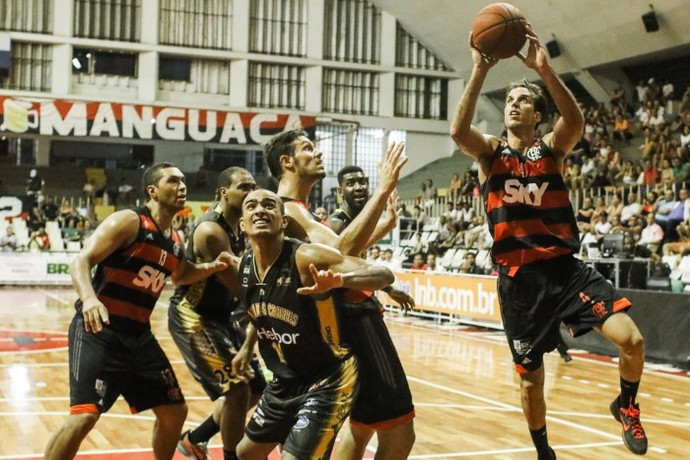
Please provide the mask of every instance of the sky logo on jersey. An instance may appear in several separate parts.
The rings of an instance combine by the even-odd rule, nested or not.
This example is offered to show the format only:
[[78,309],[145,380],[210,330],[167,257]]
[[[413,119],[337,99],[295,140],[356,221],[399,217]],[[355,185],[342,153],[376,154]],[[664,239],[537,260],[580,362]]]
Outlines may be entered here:
[[271,328],[271,329],[262,328],[257,330],[257,334],[260,339],[273,341],[278,343],[287,345],[296,344],[300,333],[278,333],[275,329]]
[[505,193],[502,200],[507,203],[523,203],[528,205],[539,206],[541,205],[542,197],[548,188],[550,182],[543,182],[539,187],[537,184],[531,183],[526,186],[516,179],[510,179],[505,182],[504,189]]

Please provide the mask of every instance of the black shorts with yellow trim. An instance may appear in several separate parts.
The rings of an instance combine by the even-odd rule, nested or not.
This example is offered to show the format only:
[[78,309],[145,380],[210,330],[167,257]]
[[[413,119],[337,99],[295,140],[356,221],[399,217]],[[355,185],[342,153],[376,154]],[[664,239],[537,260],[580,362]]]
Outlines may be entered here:
[[337,433],[350,412],[357,385],[357,372],[356,358],[350,354],[336,366],[313,376],[291,379],[276,378],[268,384],[245,430],[249,439],[256,443],[282,443],[284,450],[301,459],[323,459],[331,450]]
[[627,310],[631,305],[630,301],[617,292],[613,285],[594,269],[573,256],[562,256],[550,260],[533,263],[519,268],[516,273],[503,268],[499,269],[498,292],[504,328],[516,368],[520,374],[539,369],[543,362],[543,354],[554,350],[558,343],[560,323],[564,322],[573,336],[582,335],[601,324],[614,313]]
[[140,412],[157,406],[184,402],[184,398],[171,364],[154,336],[149,332],[137,334],[126,334],[106,326],[97,334],[85,331],[82,313],[77,313],[71,322],[68,335],[70,382],[70,413],[103,413],[108,411],[121,394],[128,403],[132,413]]
[[[214,400],[230,391],[233,386],[240,384],[241,380],[235,377],[232,371],[232,361],[242,343],[243,337],[243,331],[238,331],[230,319],[226,322],[200,316],[190,303],[183,299],[178,303],[171,303],[168,312],[168,325],[171,336],[181,353],[190,372],[196,381],[200,383],[209,397]],[[250,363],[255,376],[249,383],[252,393],[261,394],[266,386],[266,382],[257,357],[254,355]]]

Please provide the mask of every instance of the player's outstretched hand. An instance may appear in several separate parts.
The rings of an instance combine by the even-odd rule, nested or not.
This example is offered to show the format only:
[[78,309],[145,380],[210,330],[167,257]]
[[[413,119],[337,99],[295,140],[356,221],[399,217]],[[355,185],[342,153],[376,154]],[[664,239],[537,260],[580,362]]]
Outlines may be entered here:
[[392,288],[385,292],[393,300],[399,304],[402,309],[406,312],[410,310],[415,308],[415,303],[413,298],[408,294],[396,288]]
[[215,271],[222,271],[226,269],[235,262],[235,257],[230,253],[226,251],[222,251],[211,264],[211,268]]
[[397,185],[401,169],[409,160],[408,156],[403,156],[405,146],[404,142],[392,142],[388,147],[383,159],[378,165],[379,177],[379,186],[384,193],[389,194],[393,192]]
[[314,282],[314,285],[305,287],[298,288],[297,293],[301,295],[315,295],[324,293],[336,288],[343,287],[343,279],[341,273],[335,273],[331,270],[318,270],[313,263],[308,266]]

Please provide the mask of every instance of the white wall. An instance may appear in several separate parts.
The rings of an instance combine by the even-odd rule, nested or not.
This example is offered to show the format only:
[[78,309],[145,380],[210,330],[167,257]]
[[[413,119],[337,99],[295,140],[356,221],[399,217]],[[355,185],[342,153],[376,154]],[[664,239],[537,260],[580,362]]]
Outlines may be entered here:
[[430,134],[407,131],[406,153],[410,159],[401,174],[405,177],[418,169],[438,159],[450,156],[456,148],[454,143],[448,134]]

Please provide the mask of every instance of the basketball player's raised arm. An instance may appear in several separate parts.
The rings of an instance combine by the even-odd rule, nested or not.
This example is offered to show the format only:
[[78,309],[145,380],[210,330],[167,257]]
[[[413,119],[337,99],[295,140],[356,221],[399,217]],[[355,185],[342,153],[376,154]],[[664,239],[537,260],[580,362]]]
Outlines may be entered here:
[[373,233],[367,243],[367,249],[375,245],[397,226],[399,221],[398,210],[398,198],[397,191],[395,191],[388,197],[386,208],[384,212],[384,218],[379,221]]
[[379,167],[379,183],[376,189],[360,213],[343,231],[340,235],[340,241],[338,247],[343,254],[355,256],[359,254],[369,247],[370,239],[377,229],[378,221],[386,207],[390,196],[396,188],[401,169],[410,158],[402,156],[404,149],[404,144],[400,142],[395,142],[390,144]]
[[528,52],[526,56],[518,55],[525,65],[535,70],[539,75],[552,98],[561,116],[556,122],[552,133],[547,134],[544,139],[555,154],[563,156],[569,153],[581,137],[584,126],[584,116],[576,100],[573,95],[550,65],[548,59],[546,51],[540,43],[537,37],[533,33],[527,35],[529,42]]
[[476,128],[472,123],[481,90],[489,70],[498,61],[491,58],[485,57],[477,50],[470,45],[473,62],[473,68],[469,79],[466,83],[464,91],[450,126],[450,135],[462,152],[481,163],[482,158],[492,154],[493,148],[492,142],[496,142],[494,137],[485,135]]
[[407,163],[408,157],[401,157],[405,145],[401,143],[392,143],[388,148],[379,170],[379,184],[376,190],[360,213],[340,235],[336,234],[332,229],[314,220],[312,214],[300,204],[292,202],[285,203],[285,212],[288,217],[288,226],[285,233],[291,237],[322,244],[339,249],[344,254],[356,256],[369,247],[369,242],[377,227],[379,218],[386,206],[388,198],[394,190],[397,183],[401,168]]
[[195,283],[214,274],[225,270],[234,265],[233,256],[227,252],[222,252],[211,262],[205,262],[196,264],[183,259],[176,270],[171,276],[171,280],[176,284],[185,285]]
[[309,244],[300,246],[296,253],[295,258],[302,282],[304,287],[298,289],[297,293],[305,295],[316,295],[325,293],[332,289],[344,287],[345,288],[363,290],[377,290],[389,285],[394,281],[394,274],[386,267],[373,265],[358,257],[344,255],[333,248],[318,244]]

